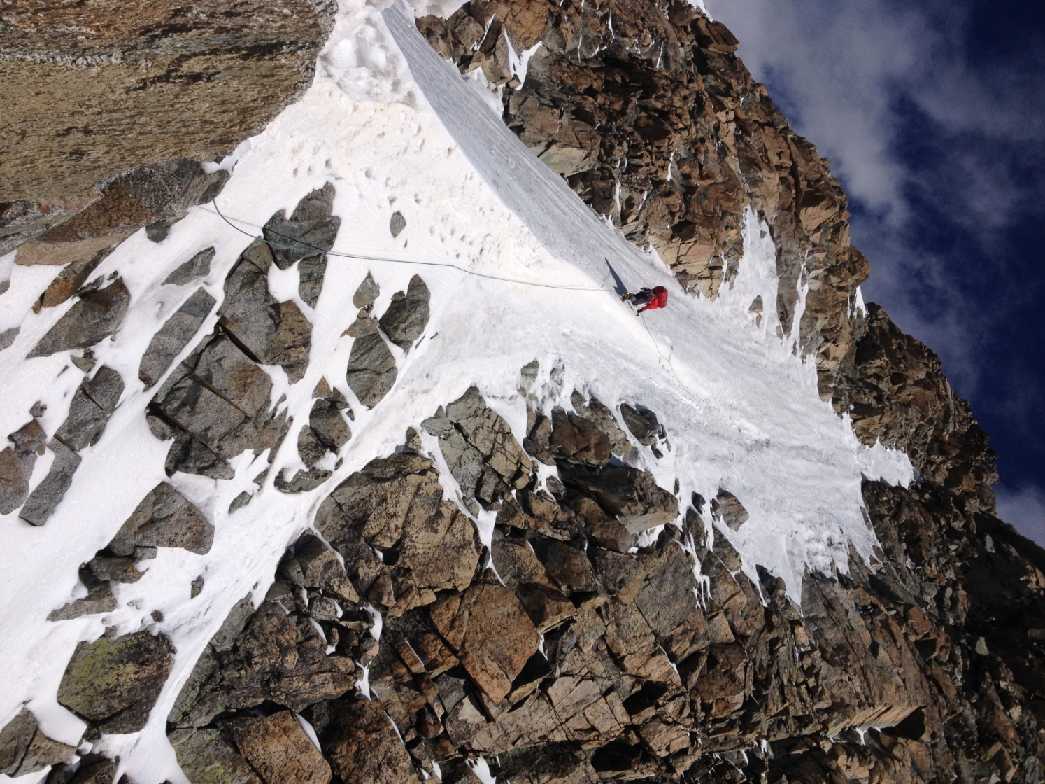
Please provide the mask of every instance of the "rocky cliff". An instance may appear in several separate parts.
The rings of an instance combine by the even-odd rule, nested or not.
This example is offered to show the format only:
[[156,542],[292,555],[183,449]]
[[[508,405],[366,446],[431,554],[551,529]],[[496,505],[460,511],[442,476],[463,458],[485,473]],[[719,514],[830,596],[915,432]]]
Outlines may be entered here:
[[0,138],[0,255],[21,244],[19,264],[81,264],[113,247],[143,225],[177,219],[190,204],[208,200],[190,161],[209,161],[225,154],[264,125],[309,84],[319,50],[331,29],[335,4],[318,0],[292,0],[278,4],[231,0],[194,7],[172,2],[42,2],[33,0],[0,7]]
[[[586,370],[579,356],[541,348],[587,335],[572,321],[554,322],[546,344],[537,292],[514,303],[489,287],[538,269],[542,287],[560,279],[511,214],[471,182],[482,178],[435,120],[397,101],[406,70],[388,74],[376,17],[343,3],[354,33],[331,44],[332,73],[259,138],[230,173],[181,159],[207,160],[256,130],[302,87],[331,21],[326,6],[229,4],[219,13],[155,5],[117,20],[105,2],[3,12],[8,89],[35,119],[25,67],[42,86],[134,78],[143,99],[121,115],[79,91],[46,99],[82,116],[93,154],[30,145],[6,158],[5,249],[17,248],[5,299],[21,311],[0,326],[0,360],[11,374],[8,447],[0,453],[0,508],[19,558],[46,559],[40,547],[62,549],[52,587],[19,591],[3,619],[41,666],[9,663],[25,680],[3,704],[0,774],[50,782],[398,782],[491,780],[545,784],[608,782],[1042,782],[1045,772],[1045,554],[993,515],[994,457],[968,406],[953,394],[937,358],[857,294],[868,264],[850,242],[845,195],[811,144],[795,134],[736,56],[734,36],[686,1],[468,2],[447,17],[418,13],[416,25],[435,51],[498,91],[504,125],[634,244],[654,248],[707,320],[752,337],[701,361],[744,379],[738,345],[768,370],[816,362],[806,398],[787,402],[786,428],[732,418],[696,393],[687,417],[711,419],[697,440],[661,388],[709,383],[676,344],[623,388]],[[861,462],[850,478],[871,548],[834,521],[843,511],[819,508],[825,547],[844,554],[834,569],[803,567],[798,592],[751,556],[773,523],[736,453],[780,455],[779,432],[813,427],[802,415],[831,405],[861,461],[879,441],[907,454],[914,480],[897,482]],[[816,486],[832,455],[800,441],[803,461],[772,498],[829,496]],[[752,224],[771,241],[775,287],[729,311],[754,262]],[[396,83],[389,108],[335,98],[355,68]],[[431,181],[465,216],[455,224],[425,206]],[[195,120],[226,99],[241,108],[220,130]],[[474,285],[443,277],[456,262],[486,276]],[[605,342],[615,376],[639,360]],[[421,245],[426,267],[389,268]],[[505,234],[471,233],[473,221],[505,222]],[[352,36],[371,45],[367,59],[346,55]],[[88,30],[83,49],[69,49],[67,29]],[[142,130],[93,123],[95,115],[142,125]],[[225,217],[197,208],[220,194]],[[350,261],[340,247],[374,247]],[[624,346],[630,327],[608,318]]]

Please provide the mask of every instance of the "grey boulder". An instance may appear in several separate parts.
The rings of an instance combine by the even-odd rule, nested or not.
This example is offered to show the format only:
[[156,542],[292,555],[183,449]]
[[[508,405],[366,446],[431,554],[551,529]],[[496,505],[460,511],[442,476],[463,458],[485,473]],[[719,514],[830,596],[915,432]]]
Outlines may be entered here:
[[396,292],[379,322],[381,328],[391,341],[405,351],[409,350],[416,340],[423,334],[429,318],[429,306],[430,292],[423,280],[416,275],[411,278],[406,292]]
[[65,315],[48,331],[29,355],[29,357],[47,356],[60,351],[91,346],[116,332],[125,318],[130,302],[130,293],[121,279],[117,279],[107,287],[86,291]]

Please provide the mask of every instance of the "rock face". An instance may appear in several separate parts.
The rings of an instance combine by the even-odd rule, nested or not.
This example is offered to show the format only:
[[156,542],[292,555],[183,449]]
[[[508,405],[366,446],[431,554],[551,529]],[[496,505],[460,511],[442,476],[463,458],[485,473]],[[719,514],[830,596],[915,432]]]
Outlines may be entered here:
[[513,682],[538,647],[537,631],[526,614],[518,597],[509,589],[492,585],[478,585],[457,596],[452,596],[436,604],[431,611],[432,621],[439,633],[459,655],[462,665],[473,680],[493,702],[501,702],[511,690]]
[[97,265],[110,250],[144,225],[148,225],[155,239],[155,226],[166,226],[182,218],[190,206],[214,200],[230,176],[223,170],[209,173],[196,161],[180,159],[141,167],[117,177],[105,185],[99,197],[80,212],[19,246],[16,262],[25,265]]
[[395,359],[375,323],[366,317],[357,321],[352,328],[355,339],[353,343],[346,372],[347,383],[361,403],[369,408],[374,407],[391,390],[397,376],[397,368]]
[[0,502],[10,510],[22,505],[19,515],[21,519],[33,525],[42,525],[50,518],[70,486],[81,460],[80,451],[95,444],[101,437],[124,392],[124,383],[119,373],[107,366],[102,366],[92,377],[84,379],[73,396],[67,416],[47,445],[54,457],[48,473],[26,497],[27,483],[37,454],[41,454],[44,434],[35,420],[8,438],[16,445],[0,454]]
[[167,285],[187,285],[209,274],[215,251],[212,246],[201,251],[175,269],[163,282]]
[[450,470],[467,497],[471,497],[488,507],[497,502],[513,488],[521,488],[525,483],[531,462],[513,436],[506,422],[488,407],[476,388],[472,387],[460,398],[441,410],[433,417],[425,421],[424,428],[439,439],[441,448]]
[[168,454],[167,472],[181,471],[225,478],[231,478],[231,469],[225,461],[247,449],[260,450],[271,447],[281,439],[284,422],[270,411],[271,381],[264,371],[227,336],[221,332],[212,335],[177,368],[160,388],[150,405],[149,425],[154,434],[161,439],[175,439]]
[[311,337],[311,324],[294,302],[277,302],[270,292],[268,284],[268,272],[274,261],[273,251],[267,243],[259,240],[245,251],[225,281],[225,299],[219,311],[223,327],[254,360],[262,364],[274,364],[283,366],[293,381],[299,380],[306,364]]
[[277,9],[257,0],[224,0],[205,9],[189,9],[170,2],[151,3],[148,12],[128,14],[123,4],[102,0],[59,8],[36,0],[4,9],[0,35],[0,96],[6,109],[0,123],[0,159],[4,160],[0,189],[0,256],[17,247],[19,264],[50,264],[92,269],[120,242],[142,227],[158,243],[191,206],[214,200],[228,178],[228,171],[208,171],[198,161],[219,158],[262,127],[310,84],[317,54],[332,26],[336,4],[327,0],[293,0]]
[[160,483],[146,496],[119,530],[106,548],[116,556],[132,556],[138,548],[180,547],[192,552],[202,554],[209,551],[213,538],[213,527],[200,511],[169,483]]
[[327,784],[332,780],[330,767],[291,711],[282,711],[268,716],[247,716],[223,722],[221,728],[195,732],[177,731],[172,738],[183,772],[193,781],[241,782],[245,784],[281,784],[285,782],[300,782],[304,784]]
[[[678,519],[678,502],[643,470],[622,462],[667,446],[656,413],[629,402],[616,410],[574,394],[573,411],[531,412],[523,445],[474,388],[426,421],[463,496],[447,499],[432,458],[421,453],[415,432],[392,455],[371,462],[334,489],[317,510],[315,528],[287,550],[263,604],[239,603],[202,657],[170,716],[171,740],[193,781],[220,770],[230,780],[269,781],[245,736],[265,750],[263,759],[281,760],[291,726],[283,712],[298,710],[316,731],[329,772],[312,753],[302,755],[303,780],[418,781],[438,764],[443,782],[468,781],[468,755],[482,754],[498,778],[538,783],[606,781],[988,781],[1039,781],[1043,744],[1034,695],[1042,693],[1045,555],[965,497],[928,480],[910,490],[865,481],[864,498],[887,567],[873,569],[854,557],[847,577],[806,576],[801,611],[788,600],[782,582],[763,571],[753,584],[722,532],[744,526],[743,503],[723,488],[710,503],[694,495],[678,526],[667,525],[656,542],[638,548],[631,518],[647,526]],[[462,508],[494,513],[488,548]],[[537,460],[554,461],[562,480],[538,487]],[[370,700],[353,692],[356,672],[366,666]],[[379,642],[367,604],[384,617]]]
[[54,459],[46,476],[32,491],[19,511],[19,517],[27,523],[37,526],[45,524],[59,504],[71,485],[73,477],[81,461],[80,455],[59,442],[53,442],[50,447],[54,454]]
[[299,203],[288,219],[282,210],[272,216],[263,229],[265,240],[272,249],[275,262],[280,269],[286,269],[305,258],[323,255],[332,248],[340,225],[340,218],[331,214],[335,192],[334,187],[328,183],[322,188],[308,194]]
[[67,418],[55,433],[54,438],[70,449],[78,451],[96,443],[103,433],[109,419],[115,410],[124,389],[124,383],[118,372],[104,365],[90,379],[86,379],[78,388],[72,400]]
[[316,396],[309,417],[307,426],[299,432],[297,445],[300,458],[305,464],[306,470],[297,472],[290,480],[280,475],[276,480],[276,486],[288,493],[314,489],[332,475],[331,467],[321,467],[321,463],[329,457],[333,457],[333,470],[341,465],[340,451],[351,438],[351,432],[343,412],[353,415],[348,403],[340,392],[331,389],[324,378],[315,391]]
[[472,522],[451,502],[443,498],[438,473],[430,460],[419,455],[404,452],[385,459],[373,461],[336,488],[320,506],[315,519],[315,528],[343,557],[356,590],[377,607],[400,613],[414,607],[433,603],[438,591],[463,589],[471,582],[479,560],[480,552]]
[[325,732],[322,743],[339,778],[347,784],[419,784],[420,779],[414,769],[410,756],[396,735],[396,729],[379,705],[371,701],[353,700],[339,707],[335,720]]
[[100,755],[88,754],[79,759],[75,771],[66,766],[56,766],[46,780],[47,784],[110,784],[115,779],[117,767],[115,761]]
[[260,128],[309,83],[318,50],[332,25],[333,3],[297,0],[276,8],[265,3],[223,1],[195,11],[170,1],[150,4],[146,13],[128,13],[126,5],[105,0],[56,8],[50,3],[33,1],[5,9],[0,38],[0,71],[5,111],[0,126],[0,159],[5,160],[1,201],[91,198],[95,184],[134,167],[186,157],[204,160],[224,153]]
[[256,611],[247,598],[236,605],[200,660],[178,698],[168,722],[182,729],[206,728],[216,716],[249,709],[270,701],[299,712],[313,703],[335,699],[354,688],[357,672],[355,661],[366,662],[368,615],[357,605],[360,599],[333,552],[315,538],[306,537],[287,553],[280,566],[278,578]]

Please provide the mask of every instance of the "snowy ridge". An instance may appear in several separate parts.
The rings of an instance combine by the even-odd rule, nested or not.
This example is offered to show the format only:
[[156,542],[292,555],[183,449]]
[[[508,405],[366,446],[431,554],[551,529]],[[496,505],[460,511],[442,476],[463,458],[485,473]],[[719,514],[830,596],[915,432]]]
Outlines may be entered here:
[[[260,602],[286,545],[310,525],[318,505],[339,482],[402,442],[405,431],[474,384],[523,440],[526,405],[517,390],[520,367],[537,358],[543,407],[568,407],[571,390],[583,389],[614,409],[620,401],[639,402],[659,414],[673,448],[662,460],[642,457],[663,488],[678,486],[683,511],[692,492],[711,499],[721,486],[740,498],[751,518],[739,531],[716,527],[737,548],[755,585],[757,564],[785,579],[790,597],[799,603],[804,571],[846,571],[850,546],[866,560],[876,542],[862,515],[861,475],[908,483],[913,473],[904,454],[860,446],[847,423],[817,396],[815,368],[793,356],[797,335],[777,337],[775,249],[757,215],[747,215],[741,274],[715,303],[686,296],[659,260],[632,247],[595,215],[497,120],[474,89],[426,45],[406,14],[351,0],[343,4],[312,89],[222,165],[234,172],[219,201],[231,221],[256,226],[329,180],[337,190],[334,211],[343,221],[334,247],[355,253],[453,262],[468,270],[596,291],[542,290],[452,271],[331,258],[317,308],[298,303],[313,323],[310,361],[304,378],[294,385],[275,367],[272,398],[295,422],[277,455],[239,455],[229,482],[177,474],[171,480],[215,525],[214,547],[204,556],[163,548],[139,582],[119,587],[115,612],[56,624],[46,614],[75,597],[78,567],[106,544],[144,495],[162,479],[167,444],[151,436],[143,412],[153,394],[137,380],[138,363],[155,329],[179,307],[193,289],[160,284],[173,269],[206,246],[217,250],[205,287],[220,303],[225,276],[249,241],[205,207],[195,209],[158,245],[139,232],[114,251],[95,272],[97,278],[119,270],[131,293],[131,308],[119,334],[95,348],[98,361],[118,370],[128,387],[99,444],[86,450],[72,486],[47,526],[32,528],[7,514],[0,568],[7,577],[0,619],[7,636],[0,652],[0,725],[27,701],[48,735],[73,743],[84,724],[56,702],[57,686],[77,641],[97,638],[107,626],[126,633],[147,626],[167,633],[178,649],[173,672],[141,734],[103,737],[102,748],[121,759],[121,771],[152,780],[184,781],[166,737],[165,719],[198,657],[233,605],[250,592]],[[409,354],[397,353],[398,383],[372,412],[359,403],[345,382],[353,293],[369,270],[382,288],[376,312],[419,271],[431,291],[432,312],[426,334]],[[25,317],[15,345],[0,354],[4,400],[0,421],[6,434],[21,426],[35,401],[48,403],[43,427],[54,433],[82,376],[63,354],[26,360],[26,354],[71,304]],[[299,466],[295,434],[307,421],[314,387],[323,377],[344,394],[357,414],[341,468],[318,490],[289,497],[271,485],[278,472]],[[53,268],[15,267],[0,317],[0,330],[15,323],[56,274]],[[657,284],[670,288],[671,307],[638,319],[615,297],[609,263],[630,289]],[[271,459],[275,467],[254,502],[230,515],[227,508]],[[269,283],[275,295],[296,299],[296,272],[274,273]],[[395,240],[385,229],[392,210],[405,214],[408,228]],[[770,305],[758,325],[748,310],[757,296]],[[200,573],[207,578],[202,594],[189,602],[189,583]],[[39,460],[32,482],[45,476],[48,460]],[[213,314],[195,340],[211,331]]]

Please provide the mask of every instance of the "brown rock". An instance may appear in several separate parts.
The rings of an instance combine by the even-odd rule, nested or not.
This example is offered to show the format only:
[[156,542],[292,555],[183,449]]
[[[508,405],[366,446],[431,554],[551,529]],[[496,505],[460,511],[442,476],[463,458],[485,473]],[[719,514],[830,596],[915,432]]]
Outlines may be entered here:
[[338,652],[327,653],[328,642],[322,629],[309,615],[308,608],[286,583],[277,580],[256,612],[248,599],[236,605],[199,660],[172,709],[169,721],[180,727],[206,727],[217,715],[273,702],[299,712],[314,703],[338,698],[353,689],[356,679],[356,666],[351,658]]
[[[168,735],[182,772],[193,782],[229,782],[233,784],[272,784],[271,780],[264,782],[220,729],[176,729]],[[108,778],[97,784],[111,784],[113,775]]]
[[[340,485],[324,502],[316,514],[316,530],[341,553],[359,590],[367,594],[378,575],[385,575],[392,594],[379,600],[399,613],[434,601],[438,590],[462,590],[470,583],[481,553],[473,523],[452,503],[443,499],[438,473],[429,459],[403,452],[388,459],[375,460]],[[371,547],[390,554],[388,565],[375,559]]]
[[410,757],[395,727],[386,715],[378,701],[352,700],[334,705],[334,722],[321,738],[322,746],[335,774],[346,784],[419,784],[420,780],[415,771]]
[[726,490],[719,488],[717,495],[711,502],[711,510],[713,518],[724,524],[734,531],[738,530],[749,518],[748,512],[736,496]]
[[[81,287],[105,257],[106,253],[102,252],[86,260],[68,264],[49,285],[34,306],[34,310],[38,312],[44,308],[54,307],[63,303],[72,297]],[[20,256],[25,256],[24,249]]]
[[288,711],[282,711],[269,716],[245,718],[230,722],[231,735],[240,753],[265,784],[282,784],[286,782],[305,784],[328,784],[331,780],[331,769],[320,752],[312,743],[294,714]]
[[997,479],[996,457],[967,403],[957,396],[945,376],[939,359],[930,349],[901,332],[881,308],[871,303],[868,307],[864,332],[844,363],[842,377],[835,391],[834,406],[838,412],[849,412],[857,438],[869,445],[878,441],[906,452],[917,470],[938,484],[973,498],[984,509],[993,509],[993,494],[990,488]]
[[497,501],[513,487],[521,488],[527,483],[531,467],[529,458],[515,439],[507,423],[487,406],[477,388],[472,387],[460,398],[423,423],[425,430],[439,438],[441,450],[454,477],[460,485],[464,493],[484,505],[489,505]]
[[500,586],[478,585],[470,588],[458,596],[451,596],[438,602],[431,610],[432,620],[439,632],[457,652],[468,673],[493,702],[499,702],[510,692],[512,683],[530,657],[537,650],[538,634],[514,592]]

